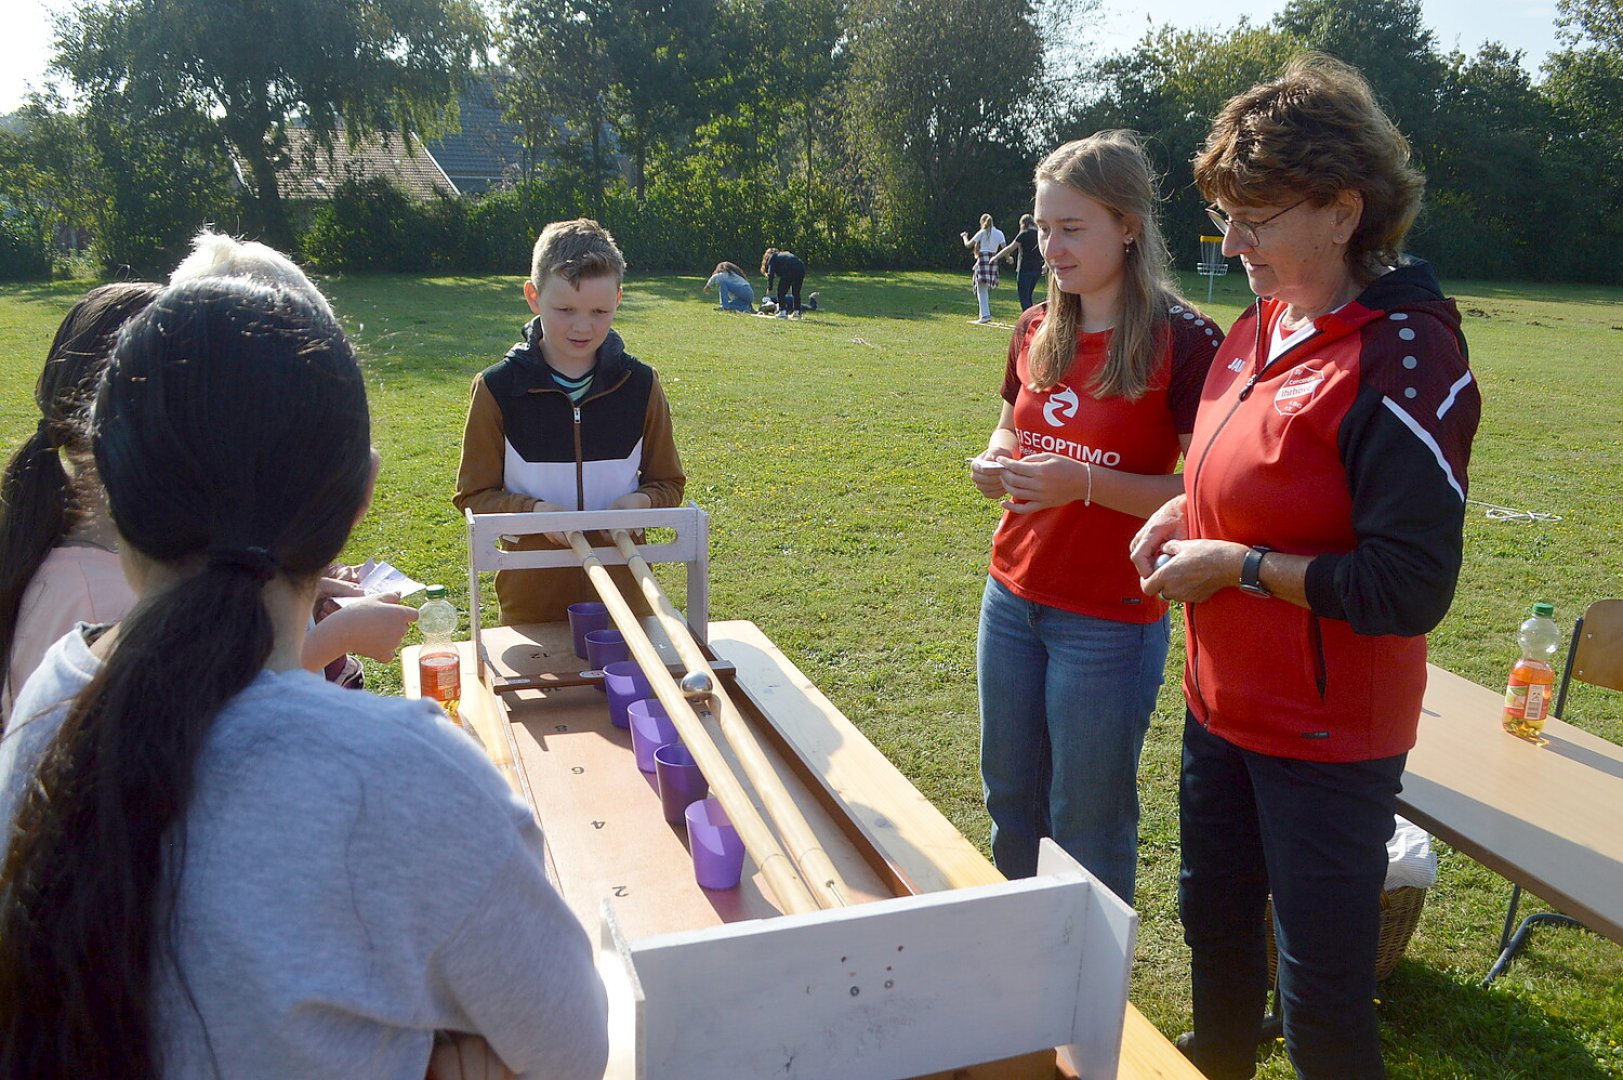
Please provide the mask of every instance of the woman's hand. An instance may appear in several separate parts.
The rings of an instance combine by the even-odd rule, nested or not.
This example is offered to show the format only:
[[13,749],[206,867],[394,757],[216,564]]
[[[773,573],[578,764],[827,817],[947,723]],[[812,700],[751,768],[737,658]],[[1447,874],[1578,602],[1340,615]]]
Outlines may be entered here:
[[1008,447],[994,445],[989,447],[978,457],[970,459],[970,473],[972,481],[983,496],[989,499],[1003,499],[1006,494],[1002,479],[1004,469],[998,464],[1011,460],[1012,454]]
[[1002,506],[1013,513],[1028,514],[1060,506],[1087,498],[1090,464],[1066,456],[1050,453],[1041,453],[1006,461],[1001,480],[1007,497]]
[[383,662],[393,658],[407,630],[417,618],[417,609],[401,603],[398,595],[391,593],[365,597],[334,611],[307,634],[302,655],[303,666],[310,670],[319,670],[346,653],[355,653]]
[[1147,518],[1130,543],[1129,557],[1143,580],[1150,578],[1156,571],[1155,563],[1163,551],[1163,546],[1173,540],[1181,540],[1187,535],[1185,527],[1185,513],[1186,495],[1179,494],[1166,502]]
[[319,622],[340,609],[335,600],[340,597],[356,597],[364,595],[363,590],[355,583],[359,578],[352,575],[343,577],[338,575],[346,571],[353,572],[354,568],[334,565],[326,575],[318,580],[314,603],[313,617]]
[[1166,560],[1140,581],[1145,594],[1176,602],[1197,603],[1207,599],[1222,589],[1237,584],[1244,559],[1249,549],[1243,545],[1228,541],[1201,539],[1171,539],[1160,547],[1160,556]]

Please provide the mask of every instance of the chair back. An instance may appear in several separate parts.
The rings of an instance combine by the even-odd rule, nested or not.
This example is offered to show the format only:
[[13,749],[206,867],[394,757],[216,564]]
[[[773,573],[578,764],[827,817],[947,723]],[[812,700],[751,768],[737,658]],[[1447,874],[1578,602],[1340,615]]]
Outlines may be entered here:
[[1575,680],[1623,692],[1623,599],[1606,599],[1593,602],[1575,623],[1566,666],[1553,715],[1559,718],[1564,716],[1567,693],[1571,680]]

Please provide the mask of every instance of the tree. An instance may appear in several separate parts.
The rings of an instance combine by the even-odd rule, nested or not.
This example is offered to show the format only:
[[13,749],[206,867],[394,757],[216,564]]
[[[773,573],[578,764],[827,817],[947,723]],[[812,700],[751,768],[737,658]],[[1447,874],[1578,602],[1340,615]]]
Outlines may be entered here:
[[249,0],[90,0],[58,21],[55,66],[67,73],[91,103],[116,97],[127,115],[181,108],[214,121],[249,172],[266,237],[279,246],[292,246],[291,230],[275,173],[287,149],[286,129],[296,121],[310,126],[318,144],[329,146],[342,131],[352,139],[373,132],[429,136],[454,120],[455,94],[486,45],[486,26],[475,0]]
[[1174,256],[1193,252],[1197,237],[1212,230],[1203,210],[1205,203],[1194,183],[1192,162],[1221,106],[1231,97],[1277,74],[1289,58],[1303,47],[1288,34],[1241,19],[1231,31],[1181,30],[1166,25],[1147,33],[1130,52],[1106,59],[1099,68],[1100,95],[1091,105],[1072,115],[1061,134],[1065,138],[1079,138],[1105,128],[1130,128],[1143,133],[1166,199],[1163,227]]
[[920,249],[946,253],[956,241],[956,231],[984,210],[1029,200],[1030,130],[1040,80],[1043,49],[1030,0],[853,0],[847,37],[851,61],[844,94],[849,142],[874,186],[876,207],[895,235]]
[[590,143],[594,168],[601,170],[606,149],[600,140],[604,123],[613,128],[620,146],[631,157],[632,183],[640,200],[645,194],[650,159],[667,140],[695,129],[701,88],[708,83],[721,61],[714,38],[718,14],[713,0],[509,0],[503,10],[503,48],[514,77],[506,92],[509,112],[527,131],[558,130]]
[[1291,0],[1275,18],[1273,25],[1306,47],[1326,52],[1358,68],[1369,80],[1384,108],[1415,147],[1424,165],[1434,144],[1439,90],[1445,79],[1446,65],[1437,51],[1435,34],[1424,24],[1420,0]]

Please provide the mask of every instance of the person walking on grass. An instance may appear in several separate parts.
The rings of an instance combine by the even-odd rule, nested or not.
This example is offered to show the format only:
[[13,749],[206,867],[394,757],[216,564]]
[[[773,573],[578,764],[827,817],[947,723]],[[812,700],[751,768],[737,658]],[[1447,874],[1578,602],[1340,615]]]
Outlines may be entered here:
[[964,246],[973,249],[975,254],[975,264],[972,274],[972,287],[979,303],[979,316],[976,321],[982,324],[991,323],[990,291],[998,286],[997,254],[1006,244],[1005,234],[994,225],[992,215],[986,212],[980,219],[980,229],[972,236],[966,232],[961,232],[960,236]]
[[1137,770],[1169,647],[1167,605],[1142,594],[1126,548],[1143,519],[1183,486],[1176,466],[1193,430],[1200,391],[1221,334],[1177,293],[1156,215],[1158,200],[1149,162],[1136,135],[1104,131],[1053,150],[1036,169],[1035,222],[1049,274],[1048,301],[1022,314],[1010,340],[998,420],[984,452],[971,463],[971,479],[984,497],[1000,500],[1005,512],[993,539],[990,570],[982,601],[977,654],[981,723],[981,770],[995,864],[1009,878],[1035,874],[1039,839],[1049,836],[1127,903],[1134,899],[1139,813]]
[[1042,275],[1044,264],[1034,220],[1029,213],[1020,218],[1020,230],[1012,241],[994,255],[994,262],[1012,255],[1016,256],[1017,290],[1022,312],[1033,306],[1035,285]]

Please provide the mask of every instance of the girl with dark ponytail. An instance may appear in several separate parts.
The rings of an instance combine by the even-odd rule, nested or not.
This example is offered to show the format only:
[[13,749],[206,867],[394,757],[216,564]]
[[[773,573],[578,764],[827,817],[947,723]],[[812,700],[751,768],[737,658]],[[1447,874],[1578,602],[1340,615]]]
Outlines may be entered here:
[[124,329],[95,399],[92,445],[137,605],[117,628],[82,628],[54,644],[19,698],[0,750],[0,821],[10,839],[0,871],[0,1076],[425,1076],[437,1032],[490,1049],[508,1068],[554,1076],[600,1076],[606,1054],[604,997],[585,934],[544,878],[539,829],[477,747],[430,704],[345,691],[302,669],[301,650],[316,582],[367,505],[372,477],[365,385],[351,349],[330,314],[296,292],[232,279],[172,286]]
[[38,664],[46,648],[79,621],[117,621],[128,609],[134,598],[122,575],[91,461],[85,415],[118,328],[155,298],[160,287],[149,283],[116,283],[95,288],[74,307],[60,325],[34,392],[41,414],[35,433],[13,454],[0,481],[0,659],[6,664],[0,672],[0,728],[24,680]]

